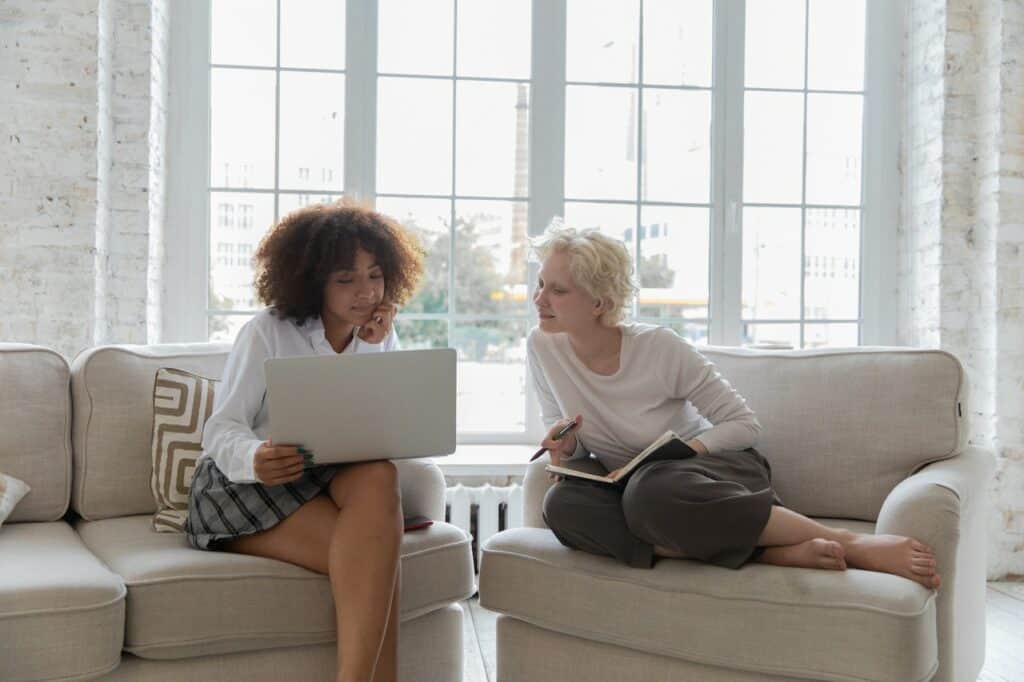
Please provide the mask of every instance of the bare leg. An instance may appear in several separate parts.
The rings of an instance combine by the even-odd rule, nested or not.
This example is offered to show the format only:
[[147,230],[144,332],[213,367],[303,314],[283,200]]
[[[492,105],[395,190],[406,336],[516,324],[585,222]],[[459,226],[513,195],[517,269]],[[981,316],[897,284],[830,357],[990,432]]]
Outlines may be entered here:
[[399,605],[400,600],[401,575],[399,570],[396,578],[386,632],[372,682],[397,682],[398,644],[398,632],[400,625]]
[[[770,517],[758,541],[758,545],[767,547],[761,561],[786,565],[807,565],[790,561],[811,558],[811,562],[828,557],[842,559],[851,567],[896,574],[918,582],[928,588],[938,588],[942,580],[936,572],[936,564],[932,550],[917,540],[901,536],[864,534],[828,527],[793,511],[779,506],[773,506]],[[838,552],[833,543],[837,543],[842,551]],[[815,544],[814,540],[824,540]]]
[[341,510],[330,547],[330,579],[337,606],[339,663],[338,682],[365,682],[372,679],[385,637],[389,612],[395,607],[392,602],[398,573],[399,551],[403,531],[400,495],[395,467],[390,461],[376,461],[350,465],[336,474],[329,487],[330,496]]
[[[400,502],[394,466],[387,462],[371,462],[348,466],[337,473],[330,486],[331,497],[321,495],[308,502],[276,526],[266,531],[237,539],[225,545],[225,550],[283,560],[330,576],[338,626],[338,680],[372,680],[374,666],[382,648],[389,611],[397,611],[395,582],[397,578],[398,552],[402,531]],[[335,494],[344,505],[342,510],[333,499]],[[363,572],[376,571],[369,577],[363,577]]]

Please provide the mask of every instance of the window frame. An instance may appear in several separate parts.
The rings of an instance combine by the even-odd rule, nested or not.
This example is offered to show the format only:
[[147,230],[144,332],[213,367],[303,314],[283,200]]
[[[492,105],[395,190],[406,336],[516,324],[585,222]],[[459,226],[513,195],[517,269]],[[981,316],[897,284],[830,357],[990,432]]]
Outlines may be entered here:
[[[167,223],[178,228],[165,230],[165,277],[174,272],[173,287],[165,280],[161,342],[191,342],[208,340],[210,200],[210,68],[211,0],[199,0],[170,7],[170,41],[167,166]],[[897,238],[899,177],[899,128],[891,123],[901,119],[898,68],[903,15],[897,2],[866,0],[864,106],[863,115],[859,330],[861,345],[889,345],[897,342],[895,288],[897,263],[892,245]],[[736,346],[741,341],[743,120],[745,0],[714,0],[712,99],[708,340],[711,345]],[[527,197],[528,232],[533,237],[564,210],[566,55],[567,4],[565,0],[533,0],[529,124],[529,181]],[[347,0],[344,141],[344,194],[373,202],[376,197],[377,57],[377,0]],[[526,428],[522,433],[459,433],[460,443],[534,443],[542,432],[538,403],[527,375]],[[527,276],[531,294],[536,278],[536,264],[531,263]],[[640,216],[641,197],[634,202]]]

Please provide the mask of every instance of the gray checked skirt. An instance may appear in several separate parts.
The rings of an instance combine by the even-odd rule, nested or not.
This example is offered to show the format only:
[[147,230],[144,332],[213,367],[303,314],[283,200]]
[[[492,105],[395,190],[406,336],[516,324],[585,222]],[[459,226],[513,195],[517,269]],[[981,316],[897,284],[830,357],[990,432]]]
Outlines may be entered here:
[[325,489],[342,465],[317,466],[306,470],[300,478],[293,482],[272,486],[255,483],[233,483],[223,474],[210,457],[203,457],[199,461],[194,474],[190,495],[185,531],[189,544],[198,549],[216,549],[219,543],[272,528]]

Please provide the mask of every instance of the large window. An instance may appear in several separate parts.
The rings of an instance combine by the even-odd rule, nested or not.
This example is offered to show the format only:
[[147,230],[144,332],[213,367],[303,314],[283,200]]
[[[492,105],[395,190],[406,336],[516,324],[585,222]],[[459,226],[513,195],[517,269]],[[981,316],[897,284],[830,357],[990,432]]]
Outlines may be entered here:
[[[189,4],[172,44],[172,73],[186,74],[186,96],[171,100],[180,136],[171,140],[179,180],[172,179],[172,216],[197,226],[169,248],[170,259],[208,285],[187,284],[169,297],[175,340],[231,339],[256,308],[250,258],[267,228],[292,209],[346,195],[372,203],[416,232],[429,252],[426,281],[396,322],[405,348],[454,346],[459,352],[459,430],[463,441],[527,441],[539,428],[524,365],[525,335],[535,322],[530,297],[537,266],[529,262],[527,242],[557,216],[575,227],[595,228],[624,242],[634,259],[640,290],[631,319],[670,326],[697,344],[806,348],[880,342],[884,236],[893,201],[883,182],[894,146],[871,113],[883,109],[892,67],[894,31],[883,31],[892,8],[883,0],[211,0]],[[173,199],[201,193],[202,203]],[[206,300],[200,315],[194,314],[196,296]]]

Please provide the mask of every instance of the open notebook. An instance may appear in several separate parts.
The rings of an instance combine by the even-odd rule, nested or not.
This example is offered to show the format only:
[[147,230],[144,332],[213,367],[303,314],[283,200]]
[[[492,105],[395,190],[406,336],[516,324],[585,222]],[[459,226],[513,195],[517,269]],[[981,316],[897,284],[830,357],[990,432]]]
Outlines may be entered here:
[[586,460],[568,462],[562,466],[547,465],[546,470],[560,475],[612,484],[625,482],[632,473],[643,463],[668,460],[679,460],[693,457],[698,454],[674,432],[668,430],[625,465],[614,472],[601,474],[595,471],[594,463]]

